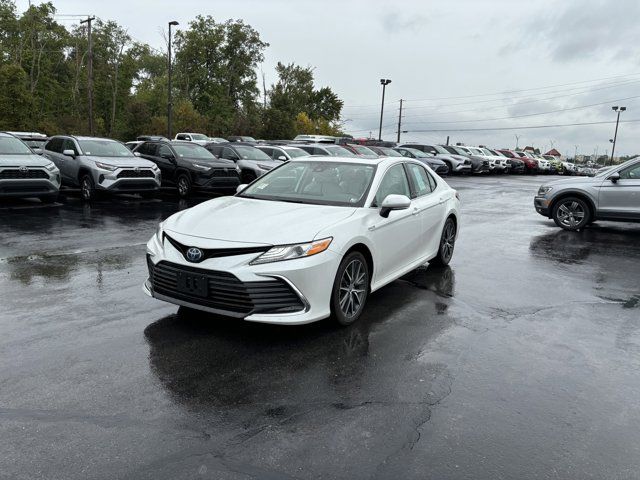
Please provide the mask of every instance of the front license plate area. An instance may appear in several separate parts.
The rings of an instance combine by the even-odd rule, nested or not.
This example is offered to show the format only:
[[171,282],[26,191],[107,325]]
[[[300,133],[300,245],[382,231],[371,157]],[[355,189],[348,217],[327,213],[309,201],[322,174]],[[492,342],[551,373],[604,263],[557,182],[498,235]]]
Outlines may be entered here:
[[177,285],[178,291],[181,293],[201,297],[207,297],[208,293],[208,284],[206,276],[204,275],[195,274],[182,272],[178,272]]

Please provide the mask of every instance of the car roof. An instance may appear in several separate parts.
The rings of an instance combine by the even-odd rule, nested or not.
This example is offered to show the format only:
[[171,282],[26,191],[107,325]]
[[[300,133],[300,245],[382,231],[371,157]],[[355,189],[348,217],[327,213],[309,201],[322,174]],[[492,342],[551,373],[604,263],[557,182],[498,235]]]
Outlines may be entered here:
[[401,161],[409,163],[414,163],[422,165],[422,163],[413,159],[404,157],[378,156],[380,157],[352,157],[330,156],[311,156],[309,157],[299,157],[292,160],[289,162],[316,162],[318,161],[338,163],[346,163],[370,165],[375,166],[388,161],[395,162]]

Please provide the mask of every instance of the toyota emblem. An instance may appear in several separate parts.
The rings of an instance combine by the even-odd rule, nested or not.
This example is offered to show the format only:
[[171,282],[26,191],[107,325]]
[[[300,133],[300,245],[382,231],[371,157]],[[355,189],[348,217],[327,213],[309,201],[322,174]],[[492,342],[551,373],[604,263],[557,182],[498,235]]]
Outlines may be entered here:
[[134,167],[134,172],[139,172],[140,168],[139,170],[139,167]]
[[20,172],[23,173],[29,172],[28,171],[28,167],[24,166],[20,166],[19,169]]
[[204,255],[203,251],[200,249],[196,247],[191,247],[186,251],[186,256],[187,260],[193,263],[195,263],[199,262],[203,259]]

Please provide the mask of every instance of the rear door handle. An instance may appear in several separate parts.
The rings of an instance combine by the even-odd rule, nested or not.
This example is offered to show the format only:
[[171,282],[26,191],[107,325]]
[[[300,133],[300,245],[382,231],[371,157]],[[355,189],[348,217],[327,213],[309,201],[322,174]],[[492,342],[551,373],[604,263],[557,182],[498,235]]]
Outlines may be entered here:
[[412,210],[412,215],[416,215],[420,213],[420,209],[418,207],[414,207],[413,212]]

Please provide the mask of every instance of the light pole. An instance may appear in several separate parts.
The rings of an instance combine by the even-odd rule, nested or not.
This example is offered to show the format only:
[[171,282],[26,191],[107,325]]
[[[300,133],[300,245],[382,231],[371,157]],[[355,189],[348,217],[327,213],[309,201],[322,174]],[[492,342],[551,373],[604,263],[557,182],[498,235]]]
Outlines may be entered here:
[[613,161],[616,142],[619,122],[621,112],[625,111],[627,107],[619,106],[621,107],[615,106],[613,106],[612,109],[613,111],[617,112],[617,117],[615,130],[614,137],[611,141],[612,143],[612,147],[611,160],[610,158],[611,165],[613,165]]
[[382,97],[381,111],[379,129],[379,136],[378,140],[381,141],[382,126],[383,120],[384,103],[385,93],[386,86],[392,82],[390,79],[380,79],[380,84],[383,86]]
[[176,26],[180,23],[176,21],[170,21],[168,24],[169,31],[168,38],[168,101],[167,106],[168,138],[172,140],[172,26]]

